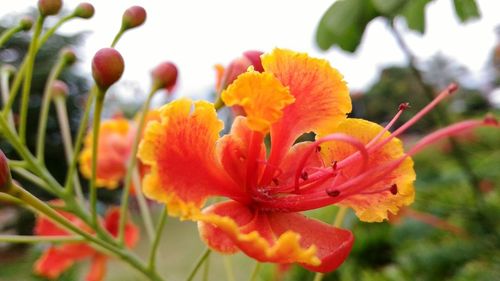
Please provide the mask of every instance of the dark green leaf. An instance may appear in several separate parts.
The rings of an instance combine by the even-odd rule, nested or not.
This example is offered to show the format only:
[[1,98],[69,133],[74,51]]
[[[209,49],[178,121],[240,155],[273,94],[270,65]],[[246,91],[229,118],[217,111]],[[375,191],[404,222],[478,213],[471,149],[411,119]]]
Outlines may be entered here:
[[342,0],[340,1],[336,1],[325,13],[321,19],[316,34],[316,40],[319,47],[324,50],[336,45],[346,51],[354,52],[359,45],[366,26],[372,19],[379,15],[376,11],[370,0]]
[[454,0],[455,11],[461,22],[466,22],[466,21],[475,19],[480,18],[480,13],[475,0]]
[[425,31],[425,8],[428,3],[433,0],[412,0],[407,3],[404,8],[401,14],[405,19],[409,28],[413,30],[423,34]]

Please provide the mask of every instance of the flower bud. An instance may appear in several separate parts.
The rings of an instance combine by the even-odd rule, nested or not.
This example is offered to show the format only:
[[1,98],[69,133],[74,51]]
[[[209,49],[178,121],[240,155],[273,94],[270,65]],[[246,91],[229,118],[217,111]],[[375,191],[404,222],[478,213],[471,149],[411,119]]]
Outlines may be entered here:
[[74,12],[74,16],[85,19],[89,19],[89,18],[93,17],[95,11],[93,5],[89,3],[85,2],[81,3],[76,7],[76,8]]
[[50,91],[53,98],[62,97],[67,97],[69,94],[69,89],[66,83],[62,81],[58,80],[56,80],[52,83]]
[[121,78],[124,70],[124,61],[122,57],[119,52],[112,48],[103,48],[96,53],[93,59],[92,64],[92,74],[97,86],[103,90],[107,89]]
[[66,65],[70,65],[76,62],[76,55],[73,49],[69,48],[63,48],[62,50],[61,48],[60,55],[63,60],[64,60]]
[[2,150],[0,150],[0,192],[7,192],[11,184],[12,180],[10,170],[8,164],[8,160]]
[[25,16],[20,20],[19,24],[23,31],[28,31],[32,28],[33,24],[33,19],[30,17],[29,16]]
[[145,22],[146,18],[146,12],[144,8],[140,6],[132,6],[125,11],[122,18],[122,30],[125,30],[137,27],[141,25]]
[[243,53],[243,56],[250,60],[255,70],[259,72],[263,72],[264,70],[261,61],[261,56],[263,53],[264,52],[254,50],[250,50]]
[[178,73],[177,67],[171,62],[163,62],[153,69],[152,74],[153,86],[159,89],[164,88],[169,91],[173,89],[176,84]]
[[224,84],[222,88],[225,88],[230,84],[241,74],[247,71],[248,67],[252,66],[252,62],[247,58],[244,56],[237,58],[232,61],[227,68],[224,73],[223,80],[222,80]]
[[62,0],[39,0],[38,3],[38,8],[41,15],[44,16],[56,15],[60,10],[62,6]]

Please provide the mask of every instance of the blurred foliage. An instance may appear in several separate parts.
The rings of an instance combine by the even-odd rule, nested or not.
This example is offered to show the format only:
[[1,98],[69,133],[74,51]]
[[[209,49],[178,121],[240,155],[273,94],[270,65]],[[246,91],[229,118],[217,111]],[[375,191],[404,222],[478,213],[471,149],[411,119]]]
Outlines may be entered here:
[[[321,49],[327,50],[335,45],[346,51],[351,52],[355,52],[360,43],[367,25],[376,18],[384,18],[391,21],[397,17],[403,18],[409,29],[423,34],[426,28],[425,15],[425,10],[427,6],[433,0],[339,0],[334,2],[324,14],[319,23],[316,32],[316,42]],[[478,7],[475,0],[453,0],[455,12],[460,21],[463,22],[479,18],[480,14]]]

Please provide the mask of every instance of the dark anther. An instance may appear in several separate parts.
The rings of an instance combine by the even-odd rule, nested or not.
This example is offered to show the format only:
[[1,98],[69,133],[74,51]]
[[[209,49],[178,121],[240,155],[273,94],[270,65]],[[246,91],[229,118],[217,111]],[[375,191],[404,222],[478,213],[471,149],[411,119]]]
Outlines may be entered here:
[[390,188],[390,192],[394,195],[396,195],[398,193],[398,189],[397,184],[393,184]]
[[302,172],[300,177],[302,177],[300,178],[304,180],[304,181],[308,179],[308,173],[305,171]]
[[272,181],[275,185],[279,185],[279,180],[277,178],[273,178]]
[[316,152],[320,152],[321,151],[321,147],[319,146],[316,147]]
[[327,189],[326,192],[329,196],[334,197],[336,197],[340,195],[340,191],[338,190],[331,190]]
[[407,102],[405,103],[401,103],[399,106],[398,110],[400,111],[405,110],[409,108],[410,108],[410,104]]
[[333,161],[332,167],[333,171],[336,171],[337,169],[337,161]]

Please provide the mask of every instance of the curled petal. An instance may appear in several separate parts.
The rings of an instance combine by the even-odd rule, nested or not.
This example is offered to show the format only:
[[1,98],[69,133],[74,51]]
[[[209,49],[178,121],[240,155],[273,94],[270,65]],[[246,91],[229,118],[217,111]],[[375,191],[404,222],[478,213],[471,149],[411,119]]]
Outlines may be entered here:
[[295,102],[284,109],[283,117],[272,126],[271,133],[272,144],[270,161],[276,164],[282,159],[288,149],[301,134],[312,131],[321,134],[329,132],[341,122],[351,110],[351,102],[347,86],[341,74],[325,60],[313,58],[304,53],[297,53],[289,50],[276,49],[269,54],[262,55],[262,62],[265,72],[269,72],[276,76],[281,83],[289,88],[291,95],[295,98]]
[[[97,174],[96,182],[97,186],[112,189],[116,188],[126,173],[126,164],[132,148],[133,137],[135,131],[128,120],[123,118],[117,118],[103,121],[99,130],[99,145],[97,149],[98,156],[97,163]],[[87,178],[91,178],[92,148],[93,143],[92,140],[93,135],[91,131],[86,135],[84,142],[84,147],[79,155],[80,169],[81,173]]]
[[271,125],[278,121],[282,116],[284,107],[294,102],[294,98],[286,87],[281,84],[271,73],[260,73],[256,71],[250,71],[240,75],[222,94],[223,101],[229,106],[238,105],[242,107],[245,111],[250,129],[264,133],[268,132]]
[[213,105],[207,102],[201,101],[193,102],[188,99],[179,99],[165,106],[160,109],[161,122],[152,121],[147,127],[137,155],[144,164],[150,166],[150,170],[143,180],[143,191],[149,198],[168,204],[169,214],[184,217],[188,217],[197,212],[208,196],[218,195],[235,198],[246,196],[224,171],[219,163],[215,148],[219,133],[223,125],[218,119]]
[[309,245],[305,247],[301,243],[301,235],[292,231],[286,231],[279,233],[274,232],[269,223],[268,213],[252,210],[241,204],[234,201],[230,201],[214,205],[204,210],[202,214],[194,217],[194,219],[199,221],[199,227],[202,238],[212,249],[225,253],[231,253],[235,252],[239,249],[249,256],[262,262],[287,263],[292,263],[296,262],[315,267],[321,264],[320,260],[316,255],[317,250],[315,245]]
[[[402,161],[400,165],[395,168],[379,171],[366,179],[371,181],[373,178],[380,177],[377,181],[364,184],[363,181],[355,187],[348,188],[344,191],[350,194],[352,188],[356,188],[357,191],[343,199],[340,204],[353,208],[358,216],[362,221],[373,222],[378,222],[382,221],[388,217],[388,211],[395,215],[401,207],[411,204],[414,200],[414,190],[413,183],[416,177],[413,168],[413,163],[412,159],[408,157]],[[342,122],[334,132],[346,134],[358,139],[362,143],[367,144],[384,129],[377,124],[361,119],[348,119]],[[388,165],[392,162],[396,161],[404,156],[404,152],[402,144],[399,139],[395,138],[378,150],[370,151],[368,162],[365,172]],[[332,163],[335,161],[340,161],[355,153],[357,149],[346,143],[333,141],[322,144],[321,154],[325,163]],[[341,168],[342,175],[348,179],[352,179],[359,175],[359,161],[352,161]],[[394,184],[397,188],[397,193],[393,194],[394,190],[389,190]],[[381,141],[390,135],[387,131],[379,141]]]

